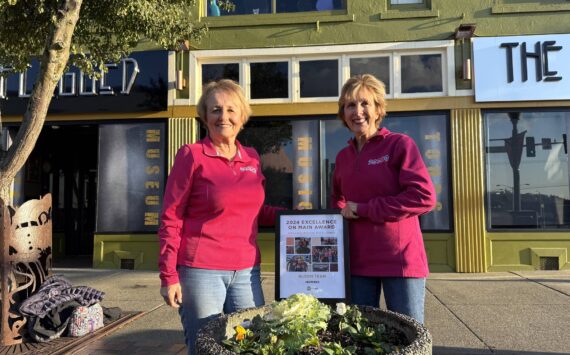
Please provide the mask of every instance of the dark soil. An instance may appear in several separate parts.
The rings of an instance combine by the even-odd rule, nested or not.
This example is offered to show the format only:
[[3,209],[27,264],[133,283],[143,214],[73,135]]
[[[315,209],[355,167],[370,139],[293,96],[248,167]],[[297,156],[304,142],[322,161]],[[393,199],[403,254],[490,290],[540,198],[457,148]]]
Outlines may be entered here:
[[[318,335],[321,343],[326,342],[339,342],[342,346],[344,348],[355,345],[357,354],[365,354],[364,348],[367,345],[356,342],[352,336],[345,332],[341,333],[330,329],[339,329],[329,322],[329,326],[327,330]],[[400,347],[398,348],[404,347],[410,344],[405,335],[400,331],[393,328],[387,327],[383,337],[383,341],[391,346]],[[323,353],[321,349],[314,347],[307,347],[297,353],[300,355],[319,355]]]

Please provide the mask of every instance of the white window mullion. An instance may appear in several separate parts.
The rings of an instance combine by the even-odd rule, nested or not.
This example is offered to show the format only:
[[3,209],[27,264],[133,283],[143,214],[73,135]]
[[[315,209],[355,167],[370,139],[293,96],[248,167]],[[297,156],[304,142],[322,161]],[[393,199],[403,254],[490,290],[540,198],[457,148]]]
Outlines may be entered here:
[[449,46],[445,50],[445,55],[442,56],[442,65],[444,69],[442,72],[446,77],[443,78],[443,91],[444,95],[451,96],[456,96],[455,66],[449,63],[455,63],[455,54],[454,47]]
[[300,99],[300,87],[299,58],[295,56],[294,55],[291,59],[291,74],[292,98],[291,96],[292,102],[298,102]]
[[241,60],[240,65],[240,85],[243,89],[245,94],[246,100],[251,100],[251,77],[250,66],[247,60],[245,58]]
[[246,99],[249,99],[249,87],[250,83],[249,68],[248,62],[246,58],[242,58],[239,62],[239,84],[244,90],[246,94]]
[[339,62],[340,70],[339,78],[340,82],[339,93],[340,95],[341,89],[342,87],[347,80],[351,77],[350,68],[350,58],[346,55],[342,55],[340,59],[340,64]]
[[414,4],[423,4],[425,0],[390,0],[390,4],[393,5]]
[[391,75],[393,75],[393,97],[395,98],[399,98],[401,93],[402,88],[401,81],[401,59],[399,54],[395,53],[392,54],[393,62],[393,69]]
[[189,64],[189,87],[190,93],[189,97],[191,105],[196,105],[198,100],[197,98],[201,96],[201,87],[200,83],[202,82],[202,73],[199,69],[199,64],[197,59],[194,53],[190,51]]

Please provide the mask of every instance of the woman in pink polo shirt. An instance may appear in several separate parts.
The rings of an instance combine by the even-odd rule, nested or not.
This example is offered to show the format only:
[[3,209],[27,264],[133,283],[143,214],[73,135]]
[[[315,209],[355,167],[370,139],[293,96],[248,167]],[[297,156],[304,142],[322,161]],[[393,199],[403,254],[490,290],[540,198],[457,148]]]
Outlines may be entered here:
[[345,148],[338,153],[333,177],[332,196],[333,207],[340,208],[343,216],[349,220],[351,288],[352,303],[377,307],[382,290],[389,310],[405,314],[423,322],[424,316],[425,281],[428,274],[428,265],[418,216],[428,212],[436,205],[435,191],[428,172],[417,146],[411,138],[403,134],[390,132],[385,128],[378,128],[386,112],[385,85],[373,76],[366,74],[352,77],[343,85],[339,101],[339,118],[354,135]]
[[275,220],[275,209],[264,205],[264,177],[261,172],[259,156],[253,148],[243,146],[235,139],[252,112],[239,85],[229,79],[206,84],[197,106],[199,117],[208,130],[208,136],[196,143],[182,146],[177,154],[166,184],[159,232],[160,242],[160,253],[159,264],[161,283],[161,294],[168,305],[179,308],[189,354],[193,354],[197,330],[210,319],[223,312],[228,313],[245,308],[264,305],[260,276],[260,253],[256,243],[258,224],[272,226]]

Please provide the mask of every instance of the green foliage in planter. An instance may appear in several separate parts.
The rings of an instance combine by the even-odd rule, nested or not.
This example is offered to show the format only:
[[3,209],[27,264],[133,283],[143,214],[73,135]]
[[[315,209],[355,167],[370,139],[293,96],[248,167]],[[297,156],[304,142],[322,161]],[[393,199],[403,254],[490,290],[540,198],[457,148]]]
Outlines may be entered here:
[[224,346],[235,353],[242,353],[267,355],[272,354],[324,354],[335,355],[388,353],[397,349],[397,345],[392,344],[393,337],[387,330],[384,324],[375,324],[368,321],[356,306],[348,306],[342,303],[338,303],[335,311],[312,296],[303,294],[296,294],[283,301],[272,303],[270,312],[263,316],[258,316],[235,327],[236,333],[230,338],[223,341]]
[[224,341],[224,345],[236,353],[273,354],[293,354],[290,350],[303,348],[304,346],[315,345],[319,343],[317,333],[327,328],[327,323],[330,318],[330,309],[315,298],[304,294],[296,294],[283,301],[272,303],[271,310],[263,318],[259,315],[253,318],[251,323],[236,327],[236,337]]

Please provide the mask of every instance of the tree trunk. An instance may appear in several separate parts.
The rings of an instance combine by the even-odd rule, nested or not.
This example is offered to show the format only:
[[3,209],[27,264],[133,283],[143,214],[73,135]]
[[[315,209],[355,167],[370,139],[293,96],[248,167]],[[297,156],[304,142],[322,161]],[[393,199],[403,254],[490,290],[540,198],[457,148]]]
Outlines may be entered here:
[[7,204],[11,204],[9,193],[10,186],[15,176],[25,163],[32,151],[42,129],[55,88],[64,71],[69,58],[72,37],[79,17],[82,0],[59,0],[57,17],[53,29],[46,42],[46,46],[40,61],[40,70],[37,78],[21,125],[11,147],[0,155],[0,196]]

